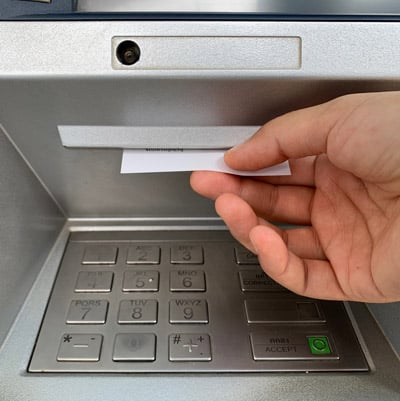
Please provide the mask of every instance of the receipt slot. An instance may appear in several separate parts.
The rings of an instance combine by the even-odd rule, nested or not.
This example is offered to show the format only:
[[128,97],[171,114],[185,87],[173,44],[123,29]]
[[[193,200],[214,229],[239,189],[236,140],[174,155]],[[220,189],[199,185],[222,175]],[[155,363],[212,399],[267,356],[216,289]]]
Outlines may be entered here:
[[196,195],[190,188],[188,166],[183,167],[182,153],[190,164],[208,152],[220,160],[225,150],[250,136],[267,121],[283,113],[323,102],[348,93],[400,90],[399,63],[400,8],[392,2],[338,2],[334,4],[282,2],[190,3],[76,1],[28,2],[4,0],[0,12],[0,400],[148,400],[340,400],[398,400],[400,392],[399,361],[399,304],[379,305],[325,301],[301,297],[280,286],[261,270],[257,257],[237,242],[216,215],[213,203]]

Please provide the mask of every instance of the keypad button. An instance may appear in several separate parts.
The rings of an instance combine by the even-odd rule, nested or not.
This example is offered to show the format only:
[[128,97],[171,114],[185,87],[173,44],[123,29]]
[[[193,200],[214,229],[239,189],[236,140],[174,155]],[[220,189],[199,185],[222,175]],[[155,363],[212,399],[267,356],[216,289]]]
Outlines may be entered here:
[[321,314],[316,303],[312,301],[280,300],[250,299],[245,301],[245,308],[247,320],[248,323],[307,323],[324,322],[325,320]]
[[137,265],[158,264],[160,263],[160,247],[156,246],[148,245],[138,245],[129,248],[126,263],[131,264]]
[[125,271],[124,275],[123,286],[123,292],[138,292],[142,291],[147,292],[154,292],[158,291],[159,287],[159,274],[157,271],[133,270]]
[[79,273],[75,287],[75,292],[110,292],[111,290],[113,279],[113,272],[107,271],[89,271],[85,272],[81,272]]
[[172,264],[203,264],[204,262],[203,248],[199,245],[176,245],[171,248],[171,258],[170,260]]
[[61,340],[57,356],[57,360],[61,362],[99,362],[103,336],[98,334],[64,334],[61,339]]
[[308,343],[310,350],[313,355],[330,355],[332,352],[329,342],[328,337],[326,336],[309,336],[308,338],[307,336]]
[[117,246],[101,245],[92,245],[85,248],[83,257],[81,263],[85,265],[112,265],[116,263],[118,250]]
[[113,360],[118,362],[139,361],[154,361],[156,357],[156,336],[152,333],[126,333],[122,334],[116,334],[113,353]]
[[306,360],[329,359],[339,359],[338,354],[331,348],[327,335],[309,336],[303,333],[296,333],[296,329],[291,328],[287,330],[274,330],[263,332],[256,332],[250,333],[250,339],[253,357],[254,360]]
[[286,289],[277,283],[273,280],[261,270],[249,270],[247,271],[240,271],[239,274],[240,285],[243,292],[262,291],[287,291]]
[[125,300],[120,302],[118,317],[118,323],[121,324],[153,324],[157,323],[158,304],[156,300],[146,299],[136,299],[134,300]]
[[175,271],[170,271],[170,291],[175,292],[200,292],[206,290],[205,275],[204,271],[194,270],[179,270]]
[[169,319],[170,323],[179,323],[192,324],[196,323],[201,324],[205,324],[209,322],[207,301],[202,299],[175,299],[170,301],[169,306]]
[[258,256],[251,252],[247,249],[245,247],[239,246],[234,247],[235,260],[238,265],[258,265],[259,263]]
[[66,324],[104,324],[106,321],[107,312],[108,308],[108,301],[104,300],[73,300],[70,305],[67,317]]
[[211,349],[210,338],[208,334],[185,334],[177,333],[169,336],[169,360],[174,362],[185,361],[212,361]]

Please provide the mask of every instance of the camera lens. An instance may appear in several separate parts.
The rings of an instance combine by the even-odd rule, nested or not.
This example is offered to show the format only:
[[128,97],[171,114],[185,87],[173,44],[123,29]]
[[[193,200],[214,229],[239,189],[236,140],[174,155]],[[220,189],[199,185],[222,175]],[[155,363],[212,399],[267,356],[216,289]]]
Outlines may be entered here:
[[117,47],[116,52],[117,58],[121,64],[128,65],[132,65],[139,61],[140,57],[140,49],[138,45],[134,42],[129,40],[128,40],[121,42]]

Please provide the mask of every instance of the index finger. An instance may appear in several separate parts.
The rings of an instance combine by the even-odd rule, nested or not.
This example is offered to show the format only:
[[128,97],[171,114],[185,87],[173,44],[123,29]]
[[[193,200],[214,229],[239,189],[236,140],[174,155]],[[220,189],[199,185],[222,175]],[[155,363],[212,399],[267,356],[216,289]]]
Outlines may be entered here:
[[245,142],[227,151],[225,155],[225,161],[230,167],[240,170],[255,170],[274,165],[289,159],[294,159],[327,153],[329,135],[333,132],[333,128],[342,122],[361,104],[372,95],[370,93],[344,96],[319,105],[291,112],[272,120],[259,129],[255,135]]

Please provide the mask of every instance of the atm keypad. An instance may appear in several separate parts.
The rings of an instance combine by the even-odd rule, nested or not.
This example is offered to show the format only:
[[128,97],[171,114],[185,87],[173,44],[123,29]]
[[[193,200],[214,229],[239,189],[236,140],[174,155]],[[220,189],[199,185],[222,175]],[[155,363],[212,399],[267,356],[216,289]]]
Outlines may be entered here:
[[[128,237],[123,240],[113,240],[113,233],[93,234],[93,240],[80,240],[79,234],[73,234],[66,250],[36,345],[29,370],[35,372],[191,372],[299,371],[368,370],[367,365],[342,304],[328,303],[301,297],[283,288],[264,273],[258,263],[257,256],[246,250],[225,233],[213,233],[209,241],[203,231],[196,240],[195,233],[165,233],[165,239],[151,239],[151,233],[119,234]],[[345,342],[348,347],[352,345],[350,361],[341,350]]]

